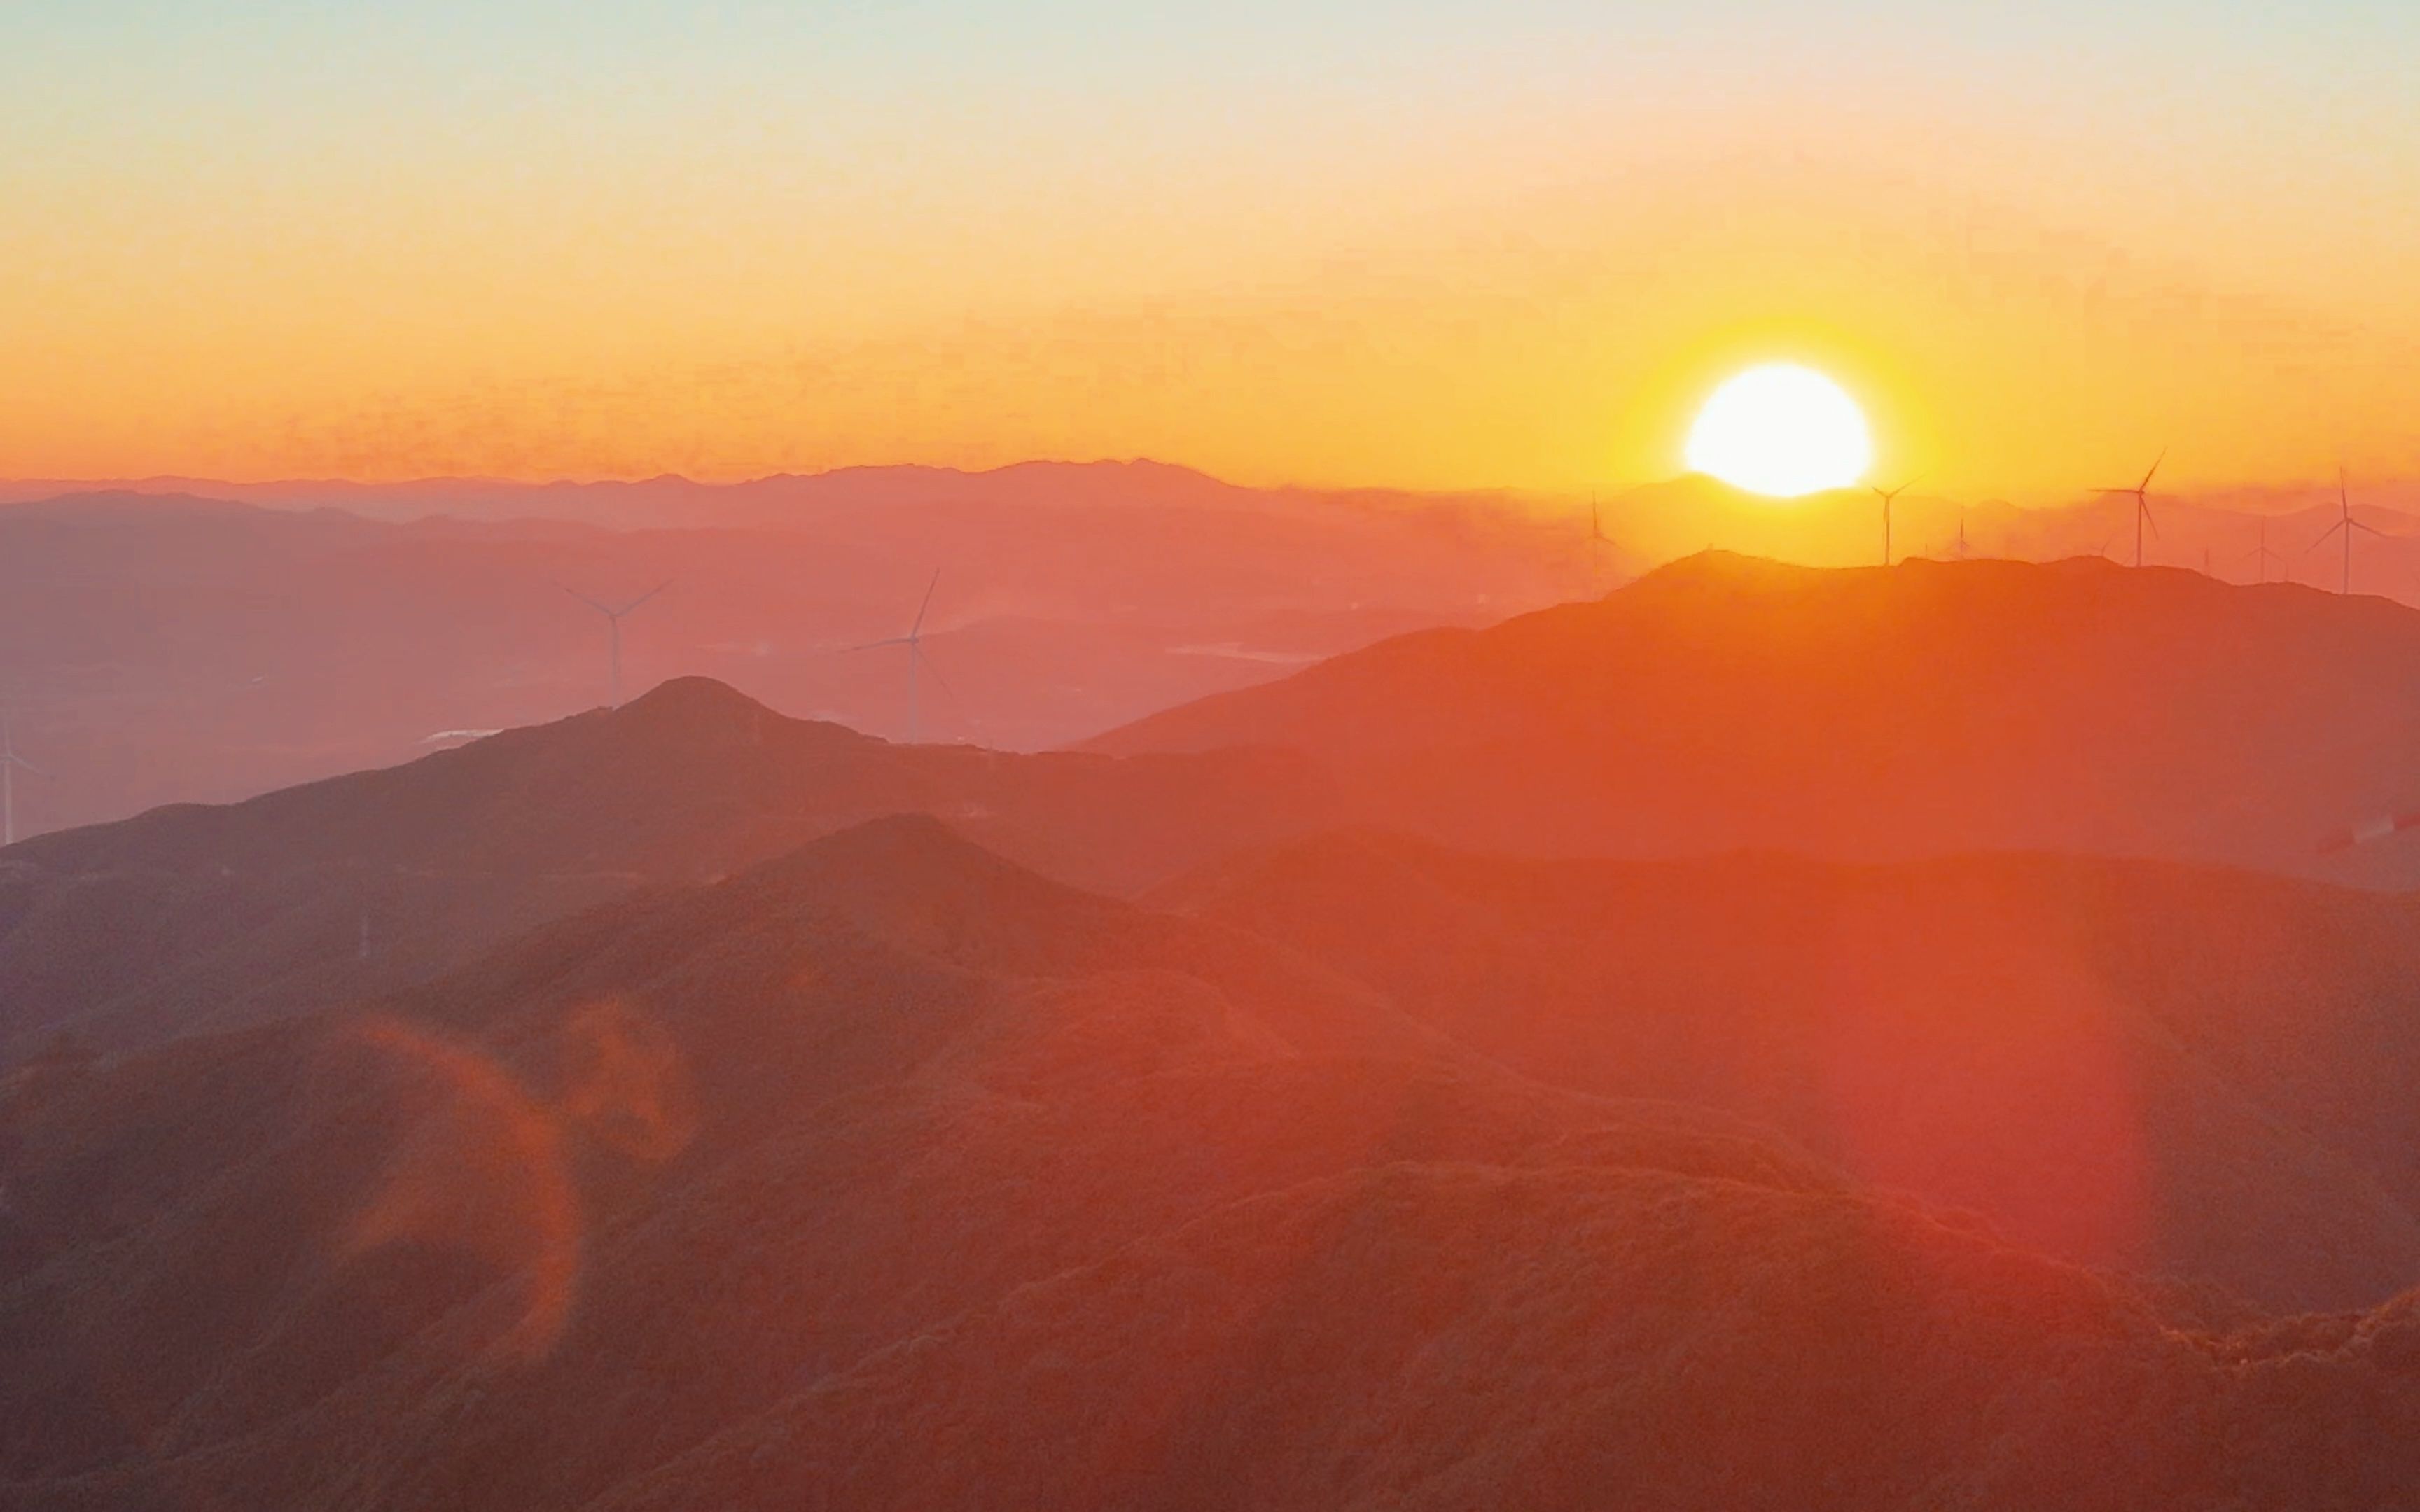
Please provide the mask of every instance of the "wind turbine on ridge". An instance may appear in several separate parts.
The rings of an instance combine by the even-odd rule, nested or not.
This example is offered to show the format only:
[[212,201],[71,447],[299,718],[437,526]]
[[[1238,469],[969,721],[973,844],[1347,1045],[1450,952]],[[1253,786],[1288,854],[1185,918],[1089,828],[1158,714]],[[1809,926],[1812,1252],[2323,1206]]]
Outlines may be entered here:
[[2350,553],[2354,532],[2361,531],[2384,538],[2385,532],[2354,518],[2350,515],[2349,491],[2344,470],[2340,467],[2339,477],[2340,518],[2318,538],[2305,551],[2315,550],[2338,532],[2343,532],[2343,561],[2340,594],[2349,595]]
[[12,722],[8,715],[0,712],[0,845],[13,845],[17,838],[14,811],[14,791],[15,774],[20,768],[36,776],[47,778],[52,775],[18,754],[14,749]]
[[623,702],[622,637],[622,619],[672,585],[670,579],[648,592],[617,607],[608,605],[557,583],[565,592],[603,615],[611,626],[612,707],[619,709]]
[[919,669],[930,671],[946,692],[949,687],[923,653],[922,629],[941,571],[937,567],[908,632],[905,635],[863,643],[846,648],[852,652],[901,646],[907,649],[908,745],[919,744]]
[[1881,499],[1883,506],[1883,565],[1891,565],[1891,510],[1895,500],[1915,483],[1912,479],[1893,488],[1887,489],[1869,484],[1869,490]]
[[2138,485],[2129,487],[2111,487],[2095,490],[2102,496],[2131,496],[2134,501],[2135,558],[2133,565],[2139,568],[2144,564],[2144,527],[2148,524],[2153,536],[2158,534],[2156,522],[2148,507],[2148,487],[2165,458],[2164,450]]
[[2257,581],[2266,583],[2266,568],[2272,561],[2283,563],[2288,560],[2266,545],[2266,518],[2259,522],[2258,543],[2253,550],[2242,554],[2237,561],[2256,561]]

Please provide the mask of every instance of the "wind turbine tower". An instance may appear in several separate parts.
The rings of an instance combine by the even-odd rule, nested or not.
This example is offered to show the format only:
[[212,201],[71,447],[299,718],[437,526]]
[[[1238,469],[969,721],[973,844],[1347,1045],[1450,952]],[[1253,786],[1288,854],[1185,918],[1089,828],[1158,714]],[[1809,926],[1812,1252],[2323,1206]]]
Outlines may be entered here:
[[1912,480],[1893,488],[1885,489],[1870,484],[1869,488],[1881,500],[1883,508],[1883,565],[1889,566],[1892,560],[1891,534],[1891,511],[1895,500],[1914,484]]
[[1616,543],[1603,531],[1600,506],[1596,497],[1592,492],[1590,506],[1590,527],[1589,540],[1589,550],[1591,562],[1601,578],[1606,554]]
[[2339,478],[2340,518],[2305,550],[2316,549],[2341,531],[2343,539],[2343,551],[2340,594],[2349,594],[2351,543],[2357,531],[2383,537],[2385,532],[2354,518],[2350,515],[2349,489],[2344,471],[2340,467]]
[[2130,496],[2134,501],[2135,556],[2133,564],[2139,568],[2144,564],[2144,531],[2147,524],[2154,537],[2158,533],[2156,524],[2148,506],[2148,488],[2164,458],[2164,450],[2137,485],[2131,487],[2113,487],[2097,490],[2102,496]]
[[47,778],[50,774],[15,752],[11,721],[6,714],[0,714],[0,845],[13,845],[17,839],[14,812],[14,783],[17,771],[22,769],[34,775]]
[[612,706],[618,709],[624,702],[622,658],[622,619],[672,585],[668,580],[646,593],[617,607],[601,602],[564,586],[564,591],[604,616],[610,626],[612,685]]
[[[899,646],[907,650],[908,744],[916,745],[920,736],[919,670],[932,671],[937,682],[941,681],[938,671],[932,668],[923,650],[922,629],[941,572],[937,567],[908,632],[905,635],[847,647],[851,651],[862,651]],[[940,685],[947,690],[946,681]]]

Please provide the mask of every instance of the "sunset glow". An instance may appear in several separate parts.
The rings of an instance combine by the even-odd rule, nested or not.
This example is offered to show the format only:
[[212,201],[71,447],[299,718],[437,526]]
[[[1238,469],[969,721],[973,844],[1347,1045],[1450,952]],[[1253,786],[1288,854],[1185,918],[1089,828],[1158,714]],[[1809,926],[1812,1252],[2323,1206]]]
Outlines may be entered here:
[[266,9],[240,25],[221,7],[12,6],[0,20],[0,473],[41,477],[749,476],[854,464],[1154,456],[1249,483],[1571,488],[1660,478],[1710,385],[1773,349],[1796,351],[1859,394],[1884,453],[1948,493],[2058,499],[2172,443],[2177,486],[2420,471],[2420,382],[2402,360],[2420,332],[2408,249],[2420,239],[2420,112],[2398,66],[2420,47],[2420,9],[2347,3],[2308,29],[2286,8],[2225,8],[2180,28],[2061,3],[2018,10],[1881,4],[1844,17],[1759,0],[1709,11],[1633,6],[1219,10],[949,0],[924,8],[501,5]]

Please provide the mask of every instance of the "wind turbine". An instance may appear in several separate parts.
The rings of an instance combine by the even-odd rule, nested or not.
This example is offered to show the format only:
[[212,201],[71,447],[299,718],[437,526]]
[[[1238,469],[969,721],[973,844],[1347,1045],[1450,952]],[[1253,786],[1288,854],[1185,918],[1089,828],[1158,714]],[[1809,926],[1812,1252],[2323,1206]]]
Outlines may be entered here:
[[1600,505],[1593,493],[1590,501],[1590,543],[1597,547],[1611,547],[1614,543],[1605,532],[1602,528]]
[[2266,518],[2260,520],[2258,542],[2254,550],[2243,554],[2239,560],[2251,560],[2257,563],[2257,581],[2266,583],[2266,568],[2272,561],[2283,563],[2288,559],[2266,545]]
[[2164,450],[2138,485],[2129,487],[2112,487],[2096,490],[2102,496],[2130,496],[2134,500],[2135,557],[2134,565],[2139,568],[2144,564],[2144,528],[2148,523],[2154,537],[2158,533],[2156,524],[2148,506],[2148,487],[2164,459]]
[[14,783],[16,772],[20,769],[46,779],[50,774],[21,756],[14,750],[11,722],[7,714],[0,714],[0,845],[13,845],[17,838],[14,811]]
[[1591,562],[1601,575],[1606,552],[1614,546],[1613,540],[1603,532],[1600,508],[1596,496],[1592,492],[1590,504],[1590,521],[1589,549]]
[[2344,470],[2339,469],[2340,518],[2305,550],[2315,550],[2338,532],[2343,532],[2343,562],[2340,593],[2349,595],[2350,551],[2354,532],[2360,531],[2382,537],[2386,533],[2354,518],[2350,515],[2349,493]]
[[1883,506],[1883,564],[1888,566],[1891,563],[1891,510],[1896,498],[1913,485],[1914,479],[1887,490],[1869,484],[1869,490],[1881,499]]
[[619,708],[623,702],[622,643],[622,619],[672,585],[669,579],[646,593],[617,607],[601,602],[559,584],[565,592],[603,615],[609,623],[611,641],[612,688],[612,707]]
[[929,671],[947,692],[948,686],[926,657],[922,645],[922,628],[941,572],[937,567],[909,630],[906,635],[864,643],[847,648],[851,651],[863,651],[903,645],[907,650],[908,744],[914,745],[919,742],[919,668]]

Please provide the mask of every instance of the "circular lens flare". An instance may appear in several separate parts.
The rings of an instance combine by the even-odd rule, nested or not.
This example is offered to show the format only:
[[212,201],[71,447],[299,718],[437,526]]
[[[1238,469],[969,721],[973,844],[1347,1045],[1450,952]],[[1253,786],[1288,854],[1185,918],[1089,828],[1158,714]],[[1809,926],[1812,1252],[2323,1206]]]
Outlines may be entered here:
[[1871,443],[1865,417],[1854,399],[1828,377],[1804,366],[1778,363],[1749,369],[1726,381],[1705,403],[1691,430],[1686,448],[1687,466],[1740,488],[1764,495],[1786,498],[1854,484],[1871,464]]

